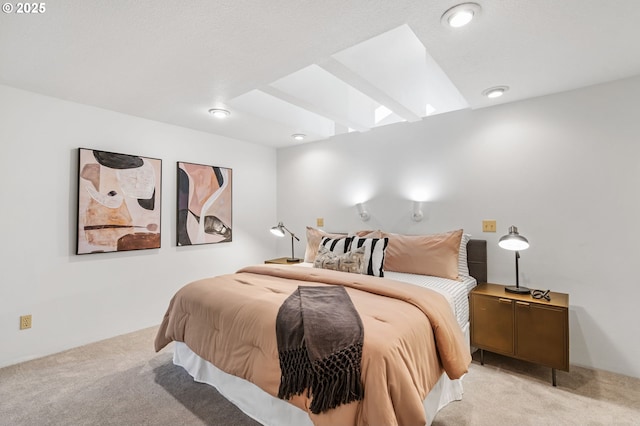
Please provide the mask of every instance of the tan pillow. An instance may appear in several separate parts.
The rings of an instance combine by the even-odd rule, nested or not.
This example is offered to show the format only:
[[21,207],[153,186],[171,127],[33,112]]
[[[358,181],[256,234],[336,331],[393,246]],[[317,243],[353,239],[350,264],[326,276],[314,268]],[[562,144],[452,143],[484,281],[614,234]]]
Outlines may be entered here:
[[354,233],[355,236],[366,238],[382,238],[382,231],[378,230],[362,230]]
[[323,237],[336,238],[343,238],[347,236],[344,234],[335,234],[327,233],[321,230],[311,227],[307,226],[306,229],[307,244],[304,259],[305,262],[313,263],[316,257],[320,243]]
[[439,234],[412,236],[382,232],[383,237],[390,238],[386,252],[383,270],[434,276],[458,280],[458,259],[463,230],[459,230]]

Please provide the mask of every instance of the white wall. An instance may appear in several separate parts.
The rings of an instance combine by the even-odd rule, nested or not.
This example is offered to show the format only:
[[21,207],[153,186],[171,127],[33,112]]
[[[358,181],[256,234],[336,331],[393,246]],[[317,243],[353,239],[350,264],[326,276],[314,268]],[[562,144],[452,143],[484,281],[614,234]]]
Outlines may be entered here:
[[[276,222],[276,153],[274,149],[47,97],[0,85],[0,180],[2,237],[0,247],[0,367],[160,323],[172,294],[190,280],[234,271],[247,263],[259,263],[274,256],[276,244],[268,230]],[[160,249],[75,256],[78,146],[162,159],[162,240]],[[176,161],[186,161],[233,168],[233,242],[176,248]],[[19,315],[33,314],[33,329],[18,331]]]
[[[640,281],[636,268],[640,252],[636,240],[640,234],[640,118],[637,105],[640,94],[640,77],[604,85],[473,111],[463,111],[430,117],[418,123],[392,125],[361,134],[348,134],[325,141],[278,150],[278,214],[288,227],[304,236],[305,225],[315,226],[317,216],[325,218],[325,230],[344,231],[376,228],[405,233],[431,233],[463,227],[476,238],[488,240],[489,281],[513,285],[515,277],[513,253],[499,248],[496,241],[514,224],[532,245],[521,254],[521,285],[570,293],[570,347],[572,363],[640,377],[640,341],[637,330]],[[411,200],[419,198],[428,200],[425,220],[417,224],[410,219]],[[365,200],[372,218],[368,223],[359,221],[354,204]],[[482,233],[481,220],[497,219],[498,233]],[[288,255],[288,241],[280,241],[278,248],[280,255]],[[304,254],[304,239],[297,246],[298,253]]]

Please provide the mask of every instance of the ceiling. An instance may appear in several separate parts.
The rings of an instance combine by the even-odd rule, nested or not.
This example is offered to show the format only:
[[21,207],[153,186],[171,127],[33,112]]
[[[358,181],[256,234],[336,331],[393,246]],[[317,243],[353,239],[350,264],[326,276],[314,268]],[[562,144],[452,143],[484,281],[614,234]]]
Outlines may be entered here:
[[[149,119],[275,147],[295,146],[292,133],[305,133],[307,142],[331,137],[332,132],[369,131],[374,127],[348,114],[352,104],[360,104],[380,115],[373,120],[382,124],[430,119],[411,108],[412,102],[424,105],[424,99],[410,100],[414,93],[425,93],[425,81],[407,84],[409,75],[424,79],[423,64],[398,56],[402,46],[415,46],[444,79],[437,87],[451,86],[458,108],[479,108],[573,89],[640,74],[640,0],[479,0],[481,15],[466,27],[455,29],[441,24],[442,13],[462,0],[205,0],[175,1],[165,0],[61,0],[47,3],[43,14],[0,13],[0,84]],[[502,98],[488,99],[481,94],[486,88],[503,84],[510,88]],[[215,119],[206,111],[219,106],[232,112],[226,120]],[[337,92],[325,88],[329,79],[335,84]],[[304,80],[305,75],[317,75],[320,80]]]

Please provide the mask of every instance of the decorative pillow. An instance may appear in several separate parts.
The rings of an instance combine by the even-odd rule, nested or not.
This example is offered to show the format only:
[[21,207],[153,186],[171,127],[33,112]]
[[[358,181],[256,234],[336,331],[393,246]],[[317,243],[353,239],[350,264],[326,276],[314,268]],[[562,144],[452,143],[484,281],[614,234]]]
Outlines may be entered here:
[[314,267],[317,268],[329,269],[346,272],[362,274],[364,272],[365,260],[365,249],[361,248],[353,251],[348,251],[345,253],[332,252],[325,246],[321,245],[318,250],[318,253],[314,261]]
[[343,254],[349,251],[350,245],[353,237],[336,238],[322,237],[319,247],[319,249],[323,247],[327,249],[332,252],[339,254]]
[[341,234],[333,234],[327,233],[321,230],[307,226],[306,229],[307,245],[305,253],[304,261],[307,262],[313,263],[317,253],[319,245],[321,241],[322,237],[339,238],[343,238],[347,235]]
[[468,266],[467,249],[467,245],[471,237],[470,234],[463,233],[462,235],[459,252],[458,259],[458,275],[461,277],[466,277],[470,276]]
[[409,273],[434,276],[458,280],[459,253],[463,231],[461,230],[438,234],[413,236],[387,233],[383,232],[383,236],[389,238],[389,243],[385,259],[384,268],[389,271]]
[[385,259],[385,253],[389,240],[386,238],[368,238],[354,237],[351,243],[351,251],[354,251],[363,248],[365,256],[364,261],[365,262],[363,274],[384,277],[384,271],[383,267]]

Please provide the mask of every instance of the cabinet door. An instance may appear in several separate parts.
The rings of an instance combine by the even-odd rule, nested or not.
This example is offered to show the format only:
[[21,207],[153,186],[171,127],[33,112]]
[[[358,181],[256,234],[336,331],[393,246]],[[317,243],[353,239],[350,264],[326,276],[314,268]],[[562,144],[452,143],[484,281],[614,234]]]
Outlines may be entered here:
[[514,355],[514,322],[512,302],[510,299],[472,294],[472,309],[471,332],[472,345],[483,349],[508,355]]
[[516,316],[516,356],[521,359],[564,370],[568,370],[567,325],[567,313],[566,309],[523,302],[516,302],[515,308]]

